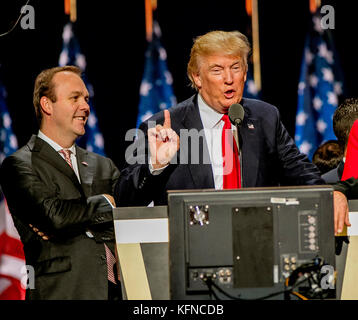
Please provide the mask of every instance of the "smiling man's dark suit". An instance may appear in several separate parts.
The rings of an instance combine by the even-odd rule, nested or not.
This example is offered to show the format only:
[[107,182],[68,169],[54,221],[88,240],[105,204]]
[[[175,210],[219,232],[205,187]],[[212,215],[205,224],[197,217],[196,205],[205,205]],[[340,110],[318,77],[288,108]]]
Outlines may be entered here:
[[[243,187],[263,187],[285,185],[303,185],[326,184],[321,178],[318,170],[315,165],[311,163],[305,155],[301,154],[280,120],[279,112],[276,107],[261,101],[249,99],[242,99],[241,103],[245,110],[245,114],[240,131],[240,145],[242,152],[241,166]],[[190,159],[188,164],[179,164],[180,152],[183,152],[182,145],[177,155],[177,164],[170,164],[160,175],[152,175],[149,170],[148,161],[144,164],[131,164],[121,171],[121,176],[116,187],[115,198],[117,205],[123,206],[146,205],[153,200],[156,205],[167,203],[167,190],[193,189],[203,189],[214,188],[214,180],[210,162],[203,163],[203,154],[208,153],[205,138],[201,140],[199,148],[200,158],[199,163],[190,163],[191,156],[191,147],[189,142],[188,155],[184,157]],[[200,132],[203,128],[197,101],[197,94],[187,100],[170,109],[171,127],[180,136],[180,129],[195,129]],[[146,134],[149,120],[162,125],[164,120],[163,112],[159,112],[139,127],[142,132]],[[137,150],[143,150],[143,138],[136,142]],[[148,156],[143,157],[146,161]]]
[[[112,207],[102,194],[113,194],[114,186],[120,173],[111,160],[80,148],[76,146],[78,168],[81,180],[80,184],[73,170],[59,154],[48,143],[33,135],[28,144],[4,160],[1,169],[1,184],[16,226],[24,246],[26,264],[32,266],[35,271],[35,289],[27,291],[27,298],[32,299],[108,299],[108,286],[106,257],[104,242],[113,250],[114,235],[113,230]],[[51,237],[46,242],[30,228],[30,223]]]

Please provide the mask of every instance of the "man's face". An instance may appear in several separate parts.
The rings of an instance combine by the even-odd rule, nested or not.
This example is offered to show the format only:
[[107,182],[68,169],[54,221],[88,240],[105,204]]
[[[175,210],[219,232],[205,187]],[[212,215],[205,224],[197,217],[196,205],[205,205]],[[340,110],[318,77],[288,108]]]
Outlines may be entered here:
[[88,103],[89,98],[89,94],[83,81],[78,75],[72,72],[64,71],[55,74],[52,80],[54,84],[54,89],[56,97],[56,102],[52,102],[52,116],[53,124],[62,136],[70,138],[74,140],[85,133],[85,127],[90,111]]
[[232,104],[240,102],[243,94],[244,86],[246,79],[246,71],[242,59],[238,57],[223,55],[211,55],[206,57],[202,57],[199,66],[199,71],[197,74],[193,74],[194,81],[199,90],[199,92],[207,104],[220,113],[227,113],[229,108]]

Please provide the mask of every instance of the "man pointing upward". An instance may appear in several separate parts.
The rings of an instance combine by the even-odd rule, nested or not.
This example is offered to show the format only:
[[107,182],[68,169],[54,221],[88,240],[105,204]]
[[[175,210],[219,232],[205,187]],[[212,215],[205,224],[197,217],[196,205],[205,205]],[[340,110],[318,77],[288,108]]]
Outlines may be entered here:
[[[306,185],[325,184],[321,178],[318,169],[298,149],[282,123],[278,109],[274,106],[261,101],[243,98],[243,92],[247,70],[247,58],[251,48],[246,37],[239,32],[212,31],[195,39],[187,69],[187,74],[196,93],[190,98],[163,112],[159,112],[139,127],[146,135],[137,141],[138,147],[145,144],[150,155],[148,162],[129,165],[123,170],[116,186],[115,197],[117,205],[122,206],[148,205],[153,200],[155,205],[167,204],[167,190],[195,189],[221,189],[243,187],[261,187],[291,185]],[[231,133],[236,130],[227,117],[228,110],[233,103],[239,103],[243,106],[245,114],[238,134],[240,142],[240,150],[235,149],[236,144],[231,135],[224,132]],[[183,133],[197,133],[190,136],[188,140],[183,139]],[[154,128],[148,128],[153,121],[157,124]],[[233,170],[224,170],[229,163]],[[183,158],[183,152],[187,152],[188,156]],[[199,140],[198,145],[193,138]]]

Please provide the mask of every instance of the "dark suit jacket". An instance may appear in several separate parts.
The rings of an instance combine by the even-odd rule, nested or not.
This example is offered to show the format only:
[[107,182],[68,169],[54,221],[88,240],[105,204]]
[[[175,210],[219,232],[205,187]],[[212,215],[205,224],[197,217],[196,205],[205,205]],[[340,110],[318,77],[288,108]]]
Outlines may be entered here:
[[[242,152],[241,169],[243,187],[260,187],[286,185],[302,185],[325,184],[316,166],[310,162],[306,156],[300,153],[292,139],[281,122],[277,108],[264,102],[250,99],[242,99],[241,103],[246,111],[240,131],[240,145]],[[200,155],[199,159],[192,157],[193,152],[197,152],[197,148],[191,149],[192,140],[188,139],[187,148],[182,135],[180,135],[182,129],[194,129],[201,131],[203,127],[197,103],[197,95],[194,96],[170,109],[172,129],[176,131],[181,140],[181,146],[176,159],[178,164],[170,164],[160,175],[156,176],[150,174],[147,158],[147,138],[143,139],[139,136],[134,148],[144,156],[134,153],[132,158],[127,159],[127,163],[133,163],[135,159],[142,160],[142,164],[134,163],[125,168],[121,173],[115,192],[116,203],[121,206],[146,205],[152,200],[158,205],[167,203],[166,190],[191,189],[203,189],[214,188],[214,181],[211,164],[205,162],[207,151],[205,136],[200,140]],[[146,134],[148,127],[148,121],[163,124],[164,116],[162,111],[140,126],[140,130]],[[187,163],[181,163],[180,158],[188,160]]]
[[331,184],[335,183],[338,181],[340,181],[343,173],[344,167],[344,163],[342,159],[338,165],[337,167],[323,174],[322,177],[325,181],[326,183]]
[[353,177],[343,181],[339,181],[333,186],[336,191],[339,191],[346,195],[347,199],[358,199],[358,179],[354,179]]
[[[81,185],[74,172],[62,157],[47,143],[33,135],[28,144],[4,160],[1,169],[0,182],[16,227],[24,245],[24,251],[27,265],[31,265],[35,271],[35,289],[26,291],[26,299],[107,299],[108,292],[107,268],[104,241],[113,250],[114,240],[112,210],[111,206],[101,194],[113,194],[114,186],[120,173],[111,160],[80,148],[76,146],[78,166],[81,179]],[[33,225],[52,237],[46,242],[30,228],[29,224]],[[89,230],[93,233],[93,239],[85,233]],[[87,166],[81,162],[87,162]]]

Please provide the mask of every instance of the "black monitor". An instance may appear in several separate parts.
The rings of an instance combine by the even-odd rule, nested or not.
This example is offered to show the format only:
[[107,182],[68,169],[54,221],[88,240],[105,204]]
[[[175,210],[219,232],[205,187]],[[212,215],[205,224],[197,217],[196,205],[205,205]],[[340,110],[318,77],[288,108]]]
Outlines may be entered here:
[[[202,190],[172,191],[168,192],[170,293],[171,299],[248,299],[333,298],[335,294],[333,281],[335,266],[335,246],[333,208],[333,188],[328,186],[252,188],[237,190]],[[315,284],[324,284],[315,289]]]

